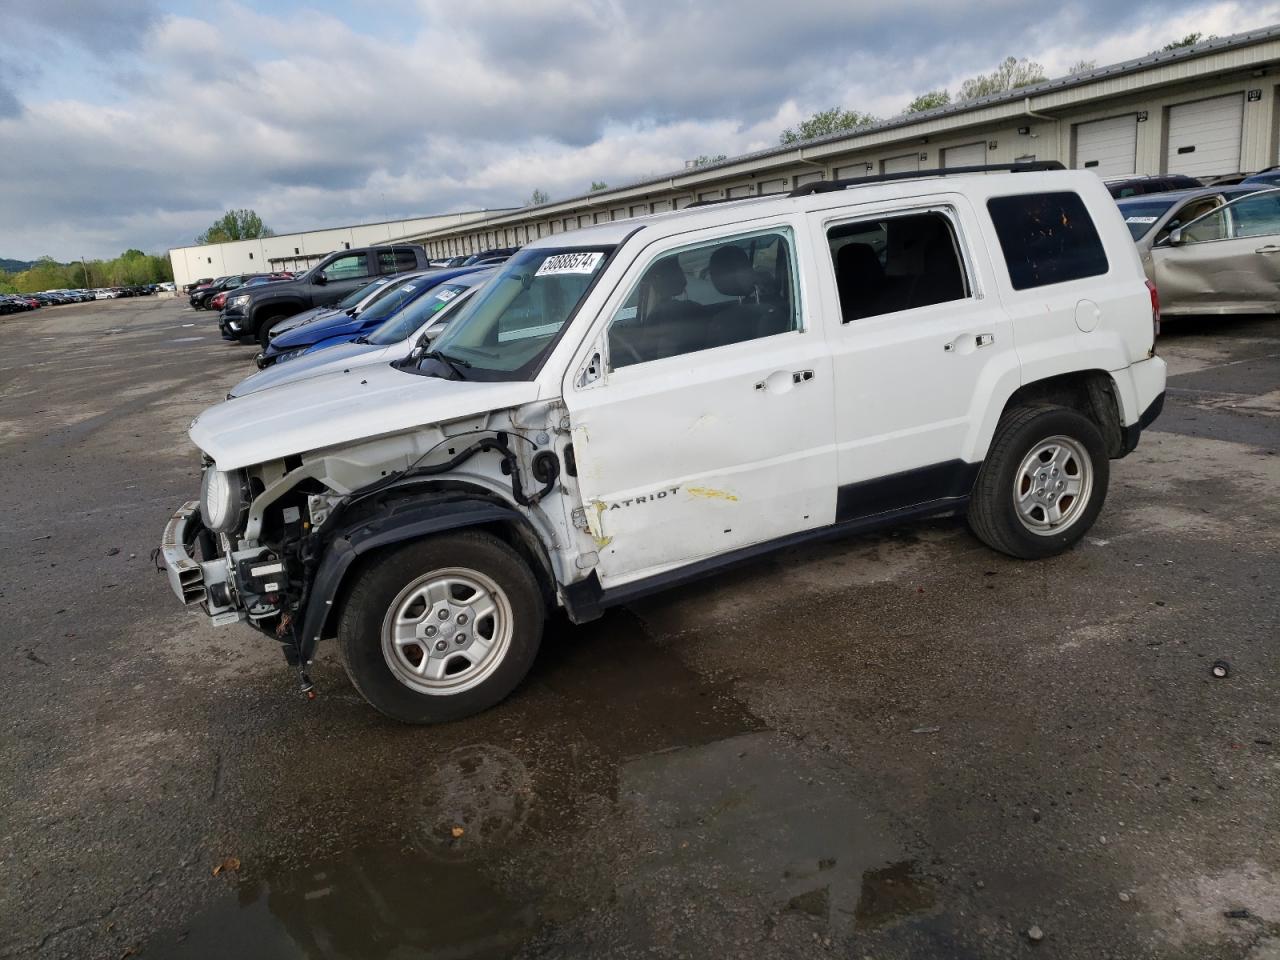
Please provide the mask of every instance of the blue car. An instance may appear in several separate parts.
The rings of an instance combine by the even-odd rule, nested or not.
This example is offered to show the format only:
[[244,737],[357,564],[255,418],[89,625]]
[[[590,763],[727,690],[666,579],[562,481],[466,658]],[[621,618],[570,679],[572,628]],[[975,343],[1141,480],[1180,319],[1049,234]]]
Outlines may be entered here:
[[411,274],[388,286],[359,313],[341,312],[303,324],[273,338],[267,349],[256,358],[258,368],[263,369],[321,348],[355,340],[377,327],[390,316],[442,283],[484,268],[478,265]]

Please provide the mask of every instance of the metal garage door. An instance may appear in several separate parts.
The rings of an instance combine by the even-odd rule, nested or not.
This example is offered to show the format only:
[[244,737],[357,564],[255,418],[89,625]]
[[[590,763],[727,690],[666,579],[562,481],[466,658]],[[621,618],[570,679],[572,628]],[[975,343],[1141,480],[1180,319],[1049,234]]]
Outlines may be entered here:
[[1240,165],[1244,99],[1242,93],[1169,107],[1168,116],[1168,139],[1167,172],[1201,177],[1238,172]]
[[1122,176],[1134,174],[1136,170],[1137,118],[1135,113],[1076,125],[1076,167],[1090,169],[1102,177]]
[[942,167],[981,165],[986,163],[986,142],[982,142],[957,147],[945,148],[942,152]]
[[914,172],[920,170],[919,156],[917,153],[884,159],[881,165],[883,174],[890,174]]

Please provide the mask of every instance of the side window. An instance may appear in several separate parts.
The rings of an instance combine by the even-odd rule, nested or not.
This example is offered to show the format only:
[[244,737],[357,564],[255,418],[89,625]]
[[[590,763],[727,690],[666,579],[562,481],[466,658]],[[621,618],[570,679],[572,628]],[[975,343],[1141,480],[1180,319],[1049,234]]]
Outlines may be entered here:
[[610,364],[613,369],[797,330],[797,299],[791,230],[778,230],[696,245],[661,256],[649,266],[611,322],[608,334]]
[[369,276],[367,256],[364,252],[338,258],[329,264],[323,271],[325,278],[331,282]]
[[1218,197],[1208,197],[1190,201],[1180,208],[1164,226],[1156,236],[1154,242],[1158,243],[1167,238],[1173,229],[1190,222],[1219,207],[1223,201]]
[[1013,285],[1015,291],[1105,274],[1109,268],[1102,242],[1082,200],[1073,192],[1043,193],[990,198],[987,204]]
[[1225,239],[1230,235],[1228,208],[1224,206],[1203,217],[1189,224],[1183,229],[1182,236],[1184,243],[1191,243],[1213,241]]
[[412,250],[400,249],[379,251],[379,261],[380,273],[389,274],[411,271],[417,269],[417,258]]
[[1280,233],[1280,193],[1271,192],[1262,194],[1255,194],[1235,202],[1231,207],[1234,222],[1231,236],[1241,238],[1266,236]]
[[835,272],[843,323],[850,321],[967,298],[969,291],[953,228],[948,217],[936,211],[838,225],[828,229],[828,240]]

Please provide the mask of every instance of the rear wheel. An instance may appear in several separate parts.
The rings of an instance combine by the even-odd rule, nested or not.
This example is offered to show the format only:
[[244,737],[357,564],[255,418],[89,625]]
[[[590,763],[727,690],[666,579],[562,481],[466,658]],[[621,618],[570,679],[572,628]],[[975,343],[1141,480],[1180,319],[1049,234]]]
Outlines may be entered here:
[[538,653],[546,611],[536,579],[521,556],[495,536],[479,531],[466,531],[417,541],[384,555],[361,573],[346,603],[339,623],[338,638],[343,664],[354,686],[378,711],[403,722],[419,724],[452,720],[475,714],[501,701],[522,681]]
[[1101,434],[1095,424],[1081,413],[1066,407],[1045,405],[1013,409],[1003,420],[973,490],[968,515],[970,527],[983,542],[1001,552],[1024,559],[1037,559],[1061,553],[1081,539],[1093,524],[1105,500],[1109,478],[1109,461]]

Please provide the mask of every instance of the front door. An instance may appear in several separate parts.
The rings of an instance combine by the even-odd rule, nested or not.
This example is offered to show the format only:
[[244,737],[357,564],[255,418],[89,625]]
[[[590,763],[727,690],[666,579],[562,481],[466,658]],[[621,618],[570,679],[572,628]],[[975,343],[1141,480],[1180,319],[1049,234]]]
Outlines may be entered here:
[[367,252],[358,252],[337,258],[328,264],[321,272],[325,280],[323,285],[313,285],[313,295],[316,305],[327,305],[343,299],[347,294],[368,281],[372,269]]
[[1183,226],[1177,246],[1166,241],[1152,248],[1155,282],[1163,303],[1173,312],[1247,312],[1274,313],[1280,306],[1280,189],[1241,197]]
[[605,588],[833,522],[835,497],[832,370],[822,328],[808,309],[797,281],[796,237],[788,224],[745,233],[702,232],[655,243],[625,275],[605,330],[597,332],[585,363],[572,369],[563,391],[571,422],[580,493],[598,548],[598,574]]

